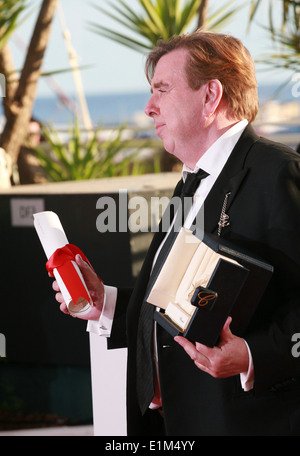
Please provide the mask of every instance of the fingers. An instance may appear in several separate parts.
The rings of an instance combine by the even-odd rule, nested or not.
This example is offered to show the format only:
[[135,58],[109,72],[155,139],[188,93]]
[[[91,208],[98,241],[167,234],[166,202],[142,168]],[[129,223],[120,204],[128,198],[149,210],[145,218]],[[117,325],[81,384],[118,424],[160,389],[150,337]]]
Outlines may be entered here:
[[189,356],[194,360],[198,357],[200,353],[204,358],[208,358],[211,351],[211,348],[208,347],[198,342],[195,343],[195,345],[189,341],[185,338],[180,336],[177,336],[173,339],[181,345]]
[[[202,368],[202,367],[206,368],[209,367],[210,363],[208,356],[206,356],[205,349],[208,350],[212,350],[207,347],[203,345],[196,342],[196,346],[185,338],[180,336],[175,336],[174,340],[181,345],[186,352],[198,367]],[[201,350],[200,352],[202,346],[203,348],[203,353]]]
[[232,334],[230,329],[231,317],[229,317],[226,321],[223,327],[218,344],[214,347],[211,348],[197,342],[193,344],[183,337],[178,336],[173,339],[180,344],[193,361],[197,367],[215,378],[227,378],[247,371],[249,366],[249,356],[247,347],[243,339]]
[[60,291],[57,281],[53,281],[52,286],[53,290],[59,292]]
[[[93,301],[93,312],[84,315],[79,317],[80,318],[85,319],[89,318],[90,319],[98,320],[103,307],[104,295],[105,293],[103,283],[89,264],[81,258],[81,256],[77,254],[75,258],[76,263],[82,274],[84,280],[89,291],[91,297]],[[55,279],[52,283],[52,288],[56,293],[55,297],[56,301],[60,304],[60,309],[63,313],[73,315],[70,313],[62,295],[58,282]]]
[[52,284],[52,286],[53,290],[57,292],[55,296],[55,298],[59,303],[63,303],[64,301],[63,297],[60,291],[60,289],[57,282],[55,280]]
[[190,356],[193,354],[195,347],[194,345],[185,338],[181,336],[177,336],[173,339],[183,347],[189,356]]
[[69,315],[70,313],[64,301],[63,301],[60,306],[60,308],[61,312],[62,312]]
[[68,309],[61,292],[59,287],[57,281],[53,281],[52,286],[53,290],[57,292],[55,295],[56,302],[57,301],[60,305],[60,309],[63,313],[68,314],[70,314],[69,313]]

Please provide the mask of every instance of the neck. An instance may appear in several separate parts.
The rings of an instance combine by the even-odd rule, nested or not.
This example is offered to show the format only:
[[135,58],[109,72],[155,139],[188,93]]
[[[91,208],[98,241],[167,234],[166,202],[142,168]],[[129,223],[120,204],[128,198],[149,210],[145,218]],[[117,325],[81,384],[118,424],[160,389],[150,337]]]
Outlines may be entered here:
[[240,121],[238,120],[230,120],[232,121],[227,120],[227,122],[212,122],[207,128],[205,132],[205,138],[199,141],[198,146],[194,153],[187,153],[186,158],[184,162],[187,167],[191,169],[194,169],[196,165],[199,160],[213,144],[231,128]]

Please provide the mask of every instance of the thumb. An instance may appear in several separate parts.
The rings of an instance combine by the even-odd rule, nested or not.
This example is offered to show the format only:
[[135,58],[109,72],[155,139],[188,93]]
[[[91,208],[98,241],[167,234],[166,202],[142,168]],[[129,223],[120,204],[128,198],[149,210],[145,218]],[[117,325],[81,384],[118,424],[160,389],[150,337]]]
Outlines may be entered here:
[[102,281],[98,276],[90,264],[84,260],[82,258],[80,254],[76,254],[75,259],[78,266],[84,278],[87,283],[87,285],[91,283],[90,282],[95,280],[95,278],[98,283],[99,279],[102,283]]
[[83,260],[80,254],[76,254],[75,259],[76,262],[79,267],[85,269],[89,268],[90,270],[90,267],[87,262]]
[[76,264],[78,265],[80,270],[81,270],[83,274],[86,273],[90,272],[92,270],[91,268],[86,261],[83,260],[80,254],[77,254],[75,257]]
[[231,338],[232,337],[232,333],[230,329],[230,325],[232,321],[232,317],[229,316],[226,320],[225,324],[224,325],[220,334],[220,339],[221,341],[225,341]]
[[78,265],[79,266],[81,266],[84,262],[80,254],[76,254],[75,258],[76,262]]

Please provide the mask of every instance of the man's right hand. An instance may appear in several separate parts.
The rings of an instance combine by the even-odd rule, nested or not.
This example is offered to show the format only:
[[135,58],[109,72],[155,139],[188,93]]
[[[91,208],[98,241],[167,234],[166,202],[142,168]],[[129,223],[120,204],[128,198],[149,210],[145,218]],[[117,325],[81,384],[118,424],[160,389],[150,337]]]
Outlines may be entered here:
[[[91,310],[87,314],[77,317],[84,320],[94,320],[98,321],[100,317],[102,311],[105,293],[104,288],[103,282],[99,278],[90,266],[82,259],[80,255],[76,255],[75,259],[84,279],[92,300],[93,302],[93,306]],[[53,289],[57,292],[55,298],[60,304],[60,309],[63,313],[70,314],[67,307],[59,288],[57,281],[54,281],[52,285]]]

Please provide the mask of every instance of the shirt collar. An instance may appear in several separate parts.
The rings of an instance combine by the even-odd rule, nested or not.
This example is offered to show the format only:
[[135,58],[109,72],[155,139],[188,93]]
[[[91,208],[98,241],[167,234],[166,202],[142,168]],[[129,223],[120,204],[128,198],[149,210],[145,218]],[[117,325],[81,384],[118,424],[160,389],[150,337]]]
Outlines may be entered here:
[[191,172],[196,173],[200,169],[202,169],[211,175],[218,176],[224,166],[230,155],[233,149],[247,125],[249,121],[243,120],[237,123],[229,129],[220,137],[216,140],[202,156],[197,163],[194,169],[190,169],[183,163],[182,176],[185,181],[187,173]]

